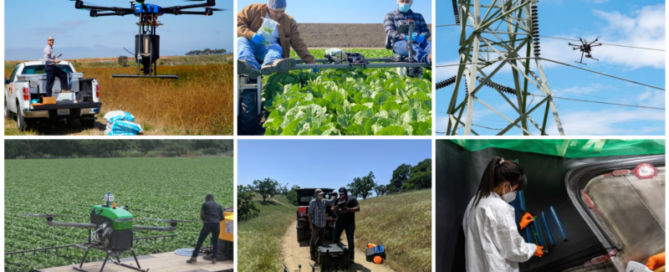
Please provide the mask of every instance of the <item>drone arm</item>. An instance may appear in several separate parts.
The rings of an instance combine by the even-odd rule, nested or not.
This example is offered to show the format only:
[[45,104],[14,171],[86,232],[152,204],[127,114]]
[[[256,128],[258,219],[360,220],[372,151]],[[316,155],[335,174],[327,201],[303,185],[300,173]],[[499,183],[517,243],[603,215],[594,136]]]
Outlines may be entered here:
[[178,11],[170,12],[164,12],[165,14],[184,15],[212,15],[213,13],[214,12],[201,11],[203,12],[190,11],[186,11],[176,10]]
[[98,226],[97,225],[89,223],[70,223],[51,221],[47,221],[47,223],[49,226],[58,227],[70,227],[79,228],[94,229]]
[[164,227],[146,226],[134,225],[133,227],[133,231],[172,231],[176,230],[176,224],[173,225],[175,226]]

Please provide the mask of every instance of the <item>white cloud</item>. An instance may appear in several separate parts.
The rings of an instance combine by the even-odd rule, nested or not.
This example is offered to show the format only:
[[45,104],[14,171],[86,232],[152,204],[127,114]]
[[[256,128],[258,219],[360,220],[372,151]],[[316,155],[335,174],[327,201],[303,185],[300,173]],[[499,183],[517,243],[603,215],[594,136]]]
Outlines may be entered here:
[[[645,109],[623,110],[618,110],[606,109],[598,111],[590,111],[588,110],[564,113],[564,112],[559,113],[566,135],[644,135],[652,133],[664,132],[664,112],[656,110]],[[639,126],[631,127],[624,124],[639,122],[662,122],[662,125],[645,127]],[[553,121],[548,133],[551,135],[560,135]]]

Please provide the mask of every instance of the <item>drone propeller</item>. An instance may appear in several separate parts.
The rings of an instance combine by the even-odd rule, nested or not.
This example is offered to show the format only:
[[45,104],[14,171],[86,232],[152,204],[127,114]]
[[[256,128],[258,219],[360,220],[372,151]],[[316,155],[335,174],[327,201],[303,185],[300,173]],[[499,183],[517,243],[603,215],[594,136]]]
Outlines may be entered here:
[[37,217],[80,217],[82,216],[68,215],[61,215],[43,214],[30,214],[20,213],[16,215],[22,216]]
[[199,223],[200,221],[179,220],[169,219],[163,219],[145,218],[139,218],[136,220],[142,220],[155,221],[162,222],[175,223],[179,222],[180,223]]
[[217,11],[225,11],[226,9],[211,8],[207,8],[208,10]]

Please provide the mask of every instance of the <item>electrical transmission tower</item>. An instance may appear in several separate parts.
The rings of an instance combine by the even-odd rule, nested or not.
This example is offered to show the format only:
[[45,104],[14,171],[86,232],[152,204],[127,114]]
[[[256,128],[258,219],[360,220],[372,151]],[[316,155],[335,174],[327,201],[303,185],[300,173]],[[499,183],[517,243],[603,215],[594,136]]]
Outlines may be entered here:
[[[479,103],[508,121],[508,125],[497,134],[501,136],[516,126],[526,135],[531,135],[530,125],[537,128],[542,135],[546,135],[547,119],[552,114],[560,134],[564,133],[547,79],[542,67],[540,54],[538,12],[536,4],[539,0],[452,0],[456,21],[461,30],[459,46],[460,62],[457,75],[436,84],[438,89],[454,84],[453,94],[448,109],[448,126],[445,135],[456,135],[459,127],[464,126],[464,135],[478,134],[472,130],[474,106]],[[512,117],[506,116],[476,95],[485,86],[494,89],[515,111]],[[514,86],[508,88],[493,81],[495,75],[504,67],[511,68]],[[529,90],[538,90],[542,92],[541,100],[530,108],[527,101]],[[466,94],[459,101],[458,92],[464,79]],[[530,115],[537,116],[543,112],[542,124],[538,124]],[[467,33],[467,24],[471,24],[474,30]]]

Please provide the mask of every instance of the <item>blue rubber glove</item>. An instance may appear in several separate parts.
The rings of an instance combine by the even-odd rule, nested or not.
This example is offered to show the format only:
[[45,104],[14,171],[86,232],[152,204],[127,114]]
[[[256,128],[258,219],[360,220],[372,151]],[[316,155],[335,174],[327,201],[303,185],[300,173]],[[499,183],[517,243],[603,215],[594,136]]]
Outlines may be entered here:
[[266,41],[265,40],[263,36],[256,33],[252,38],[252,40],[251,40],[254,44],[259,45]]
[[415,43],[419,44],[423,43],[425,40],[425,35],[422,34],[418,36],[413,38]]
[[312,70],[313,72],[314,73],[318,73],[319,71],[320,70],[316,68]]

